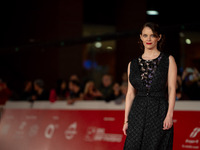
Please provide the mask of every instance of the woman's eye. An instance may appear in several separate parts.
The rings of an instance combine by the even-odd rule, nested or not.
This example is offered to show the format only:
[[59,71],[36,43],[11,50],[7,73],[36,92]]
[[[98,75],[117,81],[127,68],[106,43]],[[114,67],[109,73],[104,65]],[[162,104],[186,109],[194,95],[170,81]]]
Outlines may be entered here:
[[144,33],[143,37],[147,37],[146,33],[145,35]]

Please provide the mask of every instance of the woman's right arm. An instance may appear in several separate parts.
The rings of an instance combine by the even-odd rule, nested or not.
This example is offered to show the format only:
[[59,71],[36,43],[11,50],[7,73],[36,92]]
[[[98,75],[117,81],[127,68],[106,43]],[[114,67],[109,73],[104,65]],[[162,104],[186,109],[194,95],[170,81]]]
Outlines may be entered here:
[[133,101],[133,100],[135,96],[135,89],[132,85],[129,80],[130,70],[130,66],[131,62],[129,62],[127,71],[128,77],[128,88],[125,101],[125,113],[124,124],[123,131],[126,136],[126,131],[128,128],[128,117]]

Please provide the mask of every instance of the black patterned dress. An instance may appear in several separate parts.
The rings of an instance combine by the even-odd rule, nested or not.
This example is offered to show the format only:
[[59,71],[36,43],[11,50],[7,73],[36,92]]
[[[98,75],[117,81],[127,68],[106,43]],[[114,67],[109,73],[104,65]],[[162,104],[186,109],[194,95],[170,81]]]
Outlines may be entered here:
[[137,58],[132,60],[130,66],[130,71],[129,80],[132,85],[137,91],[130,110],[128,118],[128,123],[127,136],[124,145],[124,150],[172,150],[173,144],[173,126],[168,130],[163,130],[163,122],[166,116],[168,109],[167,86],[167,82],[169,62],[169,54],[165,53],[166,52],[161,52],[157,58],[150,60],[144,60],[141,56]]

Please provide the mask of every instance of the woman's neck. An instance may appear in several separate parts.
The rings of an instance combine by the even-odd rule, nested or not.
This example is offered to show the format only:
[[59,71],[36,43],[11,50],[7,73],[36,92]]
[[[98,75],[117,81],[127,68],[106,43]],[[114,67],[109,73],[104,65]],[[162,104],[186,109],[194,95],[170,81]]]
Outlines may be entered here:
[[144,55],[149,57],[153,57],[158,55],[160,52],[158,49],[151,50],[147,49],[144,50]]

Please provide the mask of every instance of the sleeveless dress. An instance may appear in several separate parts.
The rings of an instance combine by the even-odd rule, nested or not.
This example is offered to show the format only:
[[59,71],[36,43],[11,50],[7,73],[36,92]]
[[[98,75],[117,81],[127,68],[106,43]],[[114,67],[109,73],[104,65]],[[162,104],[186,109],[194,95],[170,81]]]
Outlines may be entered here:
[[173,144],[173,138],[174,130],[173,126],[168,130],[163,130],[163,122],[166,116],[168,109],[167,86],[167,82],[169,62],[169,54],[164,52],[160,52],[159,56],[157,58],[149,60],[143,60],[142,55],[137,58],[132,60],[130,66],[130,71],[129,80],[132,85],[136,90],[136,94],[133,101],[129,114],[128,119],[128,126],[126,139],[124,145],[124,150],[172,150]]

